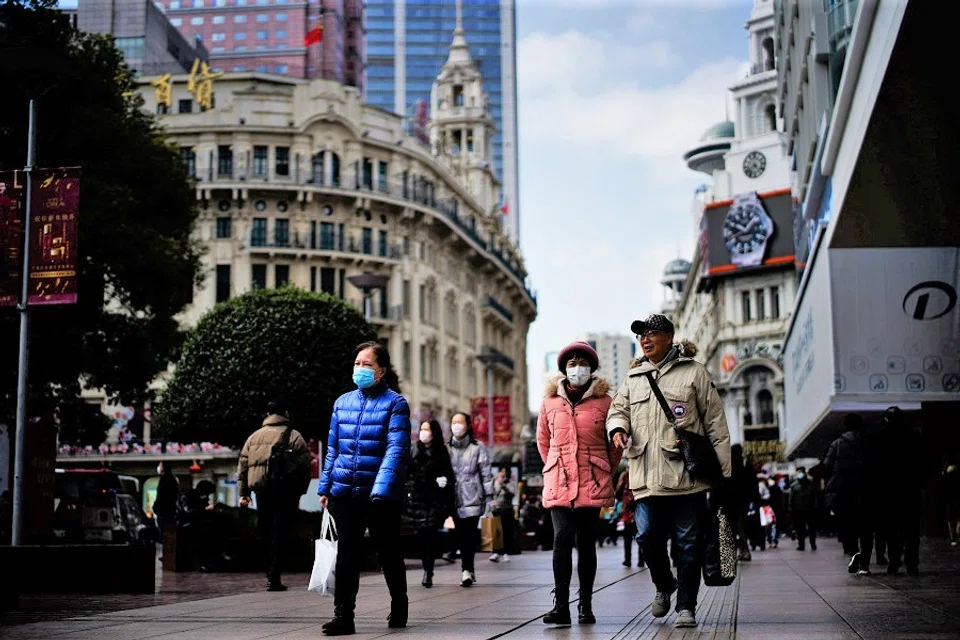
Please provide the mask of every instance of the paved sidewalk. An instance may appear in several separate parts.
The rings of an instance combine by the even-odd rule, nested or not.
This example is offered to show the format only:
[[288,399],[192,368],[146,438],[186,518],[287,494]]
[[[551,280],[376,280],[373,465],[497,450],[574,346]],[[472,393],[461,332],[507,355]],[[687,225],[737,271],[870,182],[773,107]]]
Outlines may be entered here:
[[[697,630],[675,631],[672,627],[674,615],[656,621],[648,613],[654,590],[646,571],[621,567],[621,548],[601,548],[595,599],[596,625],[555,628],[543,625],[538,618],[552,606],[552,574],[550,553],[525,553],[508,563],[490,564],[482,553],[478,558],[477,584],[467,590],[458,586],[459,568],[439,563],[433,590],[420,587],[420,570],[409,570],[410,621],[407,629],[392,631],[385,626],[390,600],[380,575],[363,576],[357,610],[358,638],[380,638],[388,635],[421,638],[493,639],[498,638],[697,638],[960,638],[960,552],[937,540],[924,546],[921,578],[879,575],[859,578],[846,574],[844,558],[836,541],[823,541],[817,553],[795,551],[793,542],[783,539],[780,548],[754,554],[753,562],[742,564],[738,580],[728,588],[701,588]],[[320,625],[332,615],[332,600],[305,591],[307,576],[299,573],[285,579],[292,589],[284,594],[258,591],[263,579],[258,576],[201,576],[236,594],[150,606],[22,624],[8,618],[0,630],[3,639],[39,638],[108,640],[153,638],[254,640],[264,638],[283,640],[322,637]]]

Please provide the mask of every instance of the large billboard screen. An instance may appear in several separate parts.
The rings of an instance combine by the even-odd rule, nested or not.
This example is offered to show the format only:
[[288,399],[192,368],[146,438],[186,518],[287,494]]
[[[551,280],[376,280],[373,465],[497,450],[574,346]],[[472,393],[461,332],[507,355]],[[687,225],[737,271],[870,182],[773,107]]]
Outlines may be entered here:
[[794,264],[793,212],[794,206],[790,190],[782,189],[765,193],[749,192],[737,195],[732,199],[710,203],[705,208],[707,259],[706,269],[708,277],[720,277],[738,272]]

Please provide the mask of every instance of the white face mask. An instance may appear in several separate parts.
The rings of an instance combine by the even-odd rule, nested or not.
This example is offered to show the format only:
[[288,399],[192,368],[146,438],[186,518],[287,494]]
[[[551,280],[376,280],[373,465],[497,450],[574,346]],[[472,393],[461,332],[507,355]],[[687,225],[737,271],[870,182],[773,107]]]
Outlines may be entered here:
[[575,387],[582,387],[590,378],[591,372],[589,367],[580,365],[581,366],[568,367],[566,373],[568,381]]
[[427,444],[431,442],[433,437],[430,431],[421,430],[419,433],[419,439],[421,443]]
[[467,428],[465,423],[453,423],[451,426],[452,434],[457,438],[461,438],[467,433]]

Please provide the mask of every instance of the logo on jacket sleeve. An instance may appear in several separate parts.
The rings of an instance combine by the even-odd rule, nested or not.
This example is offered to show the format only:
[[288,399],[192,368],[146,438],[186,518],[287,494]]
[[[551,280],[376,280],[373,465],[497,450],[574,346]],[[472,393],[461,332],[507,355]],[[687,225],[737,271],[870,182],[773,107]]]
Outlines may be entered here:
[[672,411],[676,419],[681,419],[685,416],[687,412],[687,406],[683,403],[678,403],[673,406]]

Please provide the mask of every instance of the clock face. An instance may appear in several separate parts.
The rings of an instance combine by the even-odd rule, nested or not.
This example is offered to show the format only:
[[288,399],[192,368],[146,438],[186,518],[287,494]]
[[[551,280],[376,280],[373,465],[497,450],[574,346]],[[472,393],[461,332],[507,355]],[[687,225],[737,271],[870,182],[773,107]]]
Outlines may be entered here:
[[752,151],[744,157],[743,168],[744,174],[748,177],[754,179],[762,175],[766,167],[766,157],[760,152],[756,151]]
[[772,231],[771,224],[767,215],[759,205],[753,202],[733,204],[726,217],[723,227],[723,235],[725,244],[731,254],[742,255],[752,254],[763,248]]

